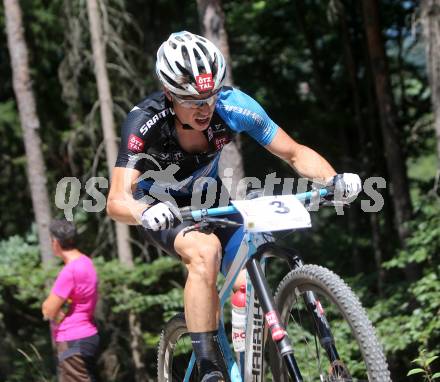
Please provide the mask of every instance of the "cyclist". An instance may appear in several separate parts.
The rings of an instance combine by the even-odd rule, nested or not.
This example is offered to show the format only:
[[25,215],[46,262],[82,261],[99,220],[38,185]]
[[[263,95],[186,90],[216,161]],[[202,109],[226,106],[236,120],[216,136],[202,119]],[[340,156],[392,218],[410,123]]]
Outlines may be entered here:
[[[270,119],[261,106],[247,94],[235,88],[224,86],[226,63],[220,50],[206,38],[185,31],[172,34],[157,50],[156,73],[163,87],[162,91],[151,94],[131,110],[122,126],[121,142],[108,197],[107,212],[114,219],[124,223],[143,226],[146,238],[169,253],[179,256],[189,271],[184,292],[185,315],[202,381],[224,381],[218,359],[217,331],[218,327],[219,301],[216,286],[216,281],[221,261],[222,251],[232,233],[230,229],[219,230],[210,234],[193,231],[183,235],[183,229],[191,223],[178,221],[178,213],[168,198],[158,196],[157,189],[161,189],[179,206],[190,205],[196,193],[207,192],[202,188],[197,187],[197,180],[203,177],[217,178],[217,165],[222,148],[231,141],[235,133],[246,132],[267,150],[288,162],[301,176],[325,182],[334,182],[347,198],[354,197],[361,189],[360,178],[354,174],[342,174],[338,176],[330,164],[321,156],[311,149],[294,141],[286,132]],[[217,205],[222,194],[222,184],[218,182],[215,198]],[[150,198],[147,205],[139,199],[155,195],[155,202]]]

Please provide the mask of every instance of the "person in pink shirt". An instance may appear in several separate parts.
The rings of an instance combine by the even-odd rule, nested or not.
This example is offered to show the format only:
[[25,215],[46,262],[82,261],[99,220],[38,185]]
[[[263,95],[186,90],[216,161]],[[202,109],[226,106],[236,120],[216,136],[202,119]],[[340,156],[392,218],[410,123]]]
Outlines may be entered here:
[[66,220],[54,220],[50,226],[53,253],[64,261],[65,265],[59,273],[52,288],[51,292],[42,305],[42,311],[44,319],[51,320],[52,335],[56,344],[58,361],[58,379],[62,382],[94,382],[98,380],[96,370],[96,362],[99,344],[99,337],[97,328],[94,321],[94,313],[98,296],[98,278],[92,260],[77,249],[76,238],[76,229],[74,224]]

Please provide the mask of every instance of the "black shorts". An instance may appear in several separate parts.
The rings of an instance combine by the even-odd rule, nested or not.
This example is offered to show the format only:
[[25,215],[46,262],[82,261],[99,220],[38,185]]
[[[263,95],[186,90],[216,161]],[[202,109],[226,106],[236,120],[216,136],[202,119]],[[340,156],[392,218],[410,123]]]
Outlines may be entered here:
[[[148,230],[140,226],[138,226],[142,236],[150,243],[160,248],[164,251],[181,259],[175,250],[174,243],[177,236],[183,229],[194,224],[194,222],[189,221],[185,221],[170,229],[159,231]],[[225,248],[230,239],[237,229],[238,228],[217,228],[214,233],[218,237],[223,249]],[[227,204],[230,199],[228,193],[225,199],[225,192],[227,192],[220,180],[217,180],[217,189],[215,201],[211,207],[218,207],[220,203],[223,205]],[[194,198],[191,196],[175,196],[174,198],[179,208],[190,206],[192,201],[197,200],[205,201],[205,196],[203,193],[198,197]],[[242,222],[241,215],[236,214],[228,216],[229,219]],[[138,190],[136,197],[138,199],[143,196]],[[200,207],[196,205],[192,207],[196,209]]]
[[[194,224],[194,222],[186,221],[179,224],[175,227],[171,229],[160,231],[154,231],[148,230],[140,226],[138,227],[142,233],[143,237],[150,243],[161,248],[163,250],[169,254],[180,258],[174,247],[174,243],[177,236],[183,229]],[[237,228],[230,227],[228,228],[219,228],[214,231],[214,234],[218,237],[223,249],[225,248],[230,239],[237,229]],[[229,219],[233,220],[240,221],[240,215],[229,216]]]

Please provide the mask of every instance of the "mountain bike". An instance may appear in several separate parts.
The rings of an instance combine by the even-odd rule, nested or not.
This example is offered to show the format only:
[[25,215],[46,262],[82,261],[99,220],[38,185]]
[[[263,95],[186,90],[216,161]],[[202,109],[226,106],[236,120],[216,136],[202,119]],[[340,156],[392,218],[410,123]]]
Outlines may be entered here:
[[[391,381],[386,359],[373,327],[358,299],[348,285],[333,272],[321,266],[305,264],[297,252],[277,245],[271,232],[279,230],[299,230],[311,227],[310,210],[323,205],[335,205],[332,189],[328,187],[296,195],[262,196],[249,200],[233,201],[231,206],[197,210],[182,209],[182,219],[194,221],[194,225],[186,229],[211,232],[217,227],[239,227],[224,250],[222,271],[225,275],[225,282],[219,293],[221,307],[219,329],[220,345],[228,375],[225,380],[232,382],[293,381],[359,382],[363,381],[386,382]],[[158,350],[158,381],[163,382],[199,381],[198,372],[183,314],[178,314],[169,321],[162,332]],[[230,296],[235,279],[244,267],[247,271],[246,302],[246,351],[234,355],[225,330],[224,317],[224,307]],[[272,296],[265,274],[267,260],[274,257],[285,260],[291,269],[282,280]],[[242,224],[225,217],[240,213],[243,219]]]

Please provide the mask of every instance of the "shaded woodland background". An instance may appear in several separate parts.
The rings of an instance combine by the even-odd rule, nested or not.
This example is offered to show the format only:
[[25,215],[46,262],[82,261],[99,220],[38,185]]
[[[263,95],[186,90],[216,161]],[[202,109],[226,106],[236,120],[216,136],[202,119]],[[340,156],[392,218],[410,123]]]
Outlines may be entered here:
[[[154,75],[155,51],[171,32],[185,29],[211,37],[230,58],[230,81],[259,101],[271,117],[297,140],[325,155],[339,172],[358,172],[363,179],[376,175],[386,179],[386,188],[378,190],[386,201],[379,213],[363,213],[359,198],[343,217],[324,208],[313,215],[313,230],[281,236],[283,243],[300,249],[306,262],[324,264],[346,279],[362,299],[385,347],[394,381],[423,381],[423,374],[406,377],[414,358],[440,355],[440,205],[439,200],[440,146],[440,1],[356,0],[185,1],[181,0],[4,0],[0,10],[0,151],[1,166],[0,187],[0,381],[54,381],[54,362],[47,323],[41,320],[40,305],[60,266],[51,255],[47,229],[50,218],[64,216],[54,201],[57,184],[62,177],[77,177],[82,185],[79,205],[73,213],[81,234],[81,249],[93,257],[101,279],[97,318],[102,338],[101,373],[105,381],[148,381],[155,380],[156,348],[163,323],[182,307],[182,288],[186,275],[179,263],[141,242],[134,229],[115,225],[103,212],[85,213],[81,203],[85,200],[95,201],[86,192],[86,182],[93,176],[107,177],[113,164],[120,123],[132,106],[159,87]],[[245,175],[262,178],[275,171],[278,177],[293,177],[291,168],[264,151],[247,136],[241,136],[228,160],[242,165]],[[283,264],[270,264],[272,286],[285,271]],[[435,360],[428,375],[440,370],[439,360]],[[23,30],[18,16],[21,8]]]

